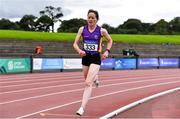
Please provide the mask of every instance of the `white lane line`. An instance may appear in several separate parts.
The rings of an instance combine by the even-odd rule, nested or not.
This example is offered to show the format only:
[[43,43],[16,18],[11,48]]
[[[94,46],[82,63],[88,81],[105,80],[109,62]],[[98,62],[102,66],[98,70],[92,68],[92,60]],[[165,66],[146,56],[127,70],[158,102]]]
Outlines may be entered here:
[[[22,76],[18,74],[12,77],[7,77],[9,76],[8,74],[6,78],[6,76],[1,78],[4,79],[0,81],[0,82],[9,81],[10,82],[15,79],[19,79],[23,81],[23,79],[36,78],[37,77],[41,78],[48,77],[57,77],[55,76],[62,77],[67,77],[68,79],[69,76],[73,77],[74,76],[84,76],[81,74],[82,75],[78,74],[74,74],[74,72],[72,75],[72,72],[71,75],[69,75],[70,73],[68,74],[63,73],[53,74],[54,73],[50,74],[46,74],[46,75],[42,73],[40,74],[34,75],[28,74],[24,76]],[[80,71],[79,73],[81,73]]]
[[[80,71],[81,74],[72,75],[72,73],[70,74],[65,75],[67,74],[62,75],[64,74],[59,75],[61,74],[57,75],[58,74],[54,75],[53,74],[45,75],[40,76],[42,75],[33,76],[29,75],[30,76],[19,77],[15,77],[11,79],[6,79],[0,80],[0,84],[3,83],[8,83],[19,82],[34,81],[35,78],[37,81],[45,80],[49,80],[47,79],[43,79],[46,78],[55,78],[59,77],[59,78],[63,77],[63,79],[76,78],[83,78],[84,77],[82,73]],[[115,76],[119,76],[119,74],[114,74]],[[108,76],[104,76],[104,75],[101,77],[106,77]]]
[[[59,92],[51,93],[43,95],[34,96],[32,97],[24,98],[16,100],[9,101],[3,102],[0,103],[0,105],[8,104],[11,103],[23,101],[28,100],[39,98],[45,97],[49,96],[62,94],[65,93],[70,93],[78,91],[81,91],[85,89],[83,88],[79,88],[81,89],[70,90]],[[121,83],[123,82],[119,83],[111,84],[103,85],[100,87],[106,87],[118,85],[130,84],[134,83],[149,82],[162,80],[166,80],[170,78],[158,78],[160,79],[144,80],[146,81],[142,80],[144,81],[139,81],[125,82]],[[77,85],[75,84],[70,84],[73,85]],[[81,82],[80,84],[82,84]]]
[[[11,103],[23,101],[28,100],[39,98],[45,97],[49,96],[62,94],[65,93],[70,93],[78,91],[81,91],[85,89],[83,88],[79,88],[81,89],[70,90],[59,92],[51,93],[43,95],[34,96],[32,97],[24,98],[16,100],[9,101],[3,102],[0,103],[0,105],[8,104]],[[170,78],[159,78],[160,79],[145,80],[147,81],[142,80],[144,81],[139,81],[125,82],[121,83],[123,82],[119,83],[105,85],[100,86],[102,87],[106,87],[118,85],[130,84],[134,83],[149,82],[162,80],[166,80]],[[77,84],[75,84],[69,84],[67,85],[64,86],[75,85]],[[178,78],[180,77],[175,77]],[[81,84],[83,83],[78,83]]]
[[[57,72],[55,73],[41,73],[27,74],[23,74],[7,75],[2,75],[3,80],[0,80],[0,82],[4,82],[5,80],[10,81],[10,80],[14,80],[14,78],[20,79],[24,79],[24,77],[28,77],[27,78],[29,77],[34,78],[39,76],[43,78],[44,77],[52,75],[53,76],[57,76],[62,77],[63,75],[63,77],[71,75],[76,76],[82,75],[82,73],[80,72],[72,72],[74,73],[68,72]],[[144,70],[140,70],[141,69],[137,70],[128,70],[124,71],[120,70],[120,71],[119,70],[107,71],[100,71],[99,73],[100,75],[103,74],[103,76],[106,76],[106,74],[110,74],[112,73],[116,75],[116,74],[119,75],[119,72],[123,73],[124,74],[128,74],[133,75],[139,73],[144,74]],[[162,71],[164,72],[168,72],[169,75],[170,73],[170,71],[169,70],[161,69],[156,70],[158,69],[148,69],[150,70],[146,70],[146,72],[151,74],[154,73],[158,73],[159,75],[163,74],[163,75],[165,74],[160,72]],[[177,71],[178,73],[178,69],[171,69],[172,74],[177,73],[178,75]],[[122,75],[125,76],[127,75]]]
[[19,93],[27,91],[31,91],[38,90],[46,89],[60,87],[71,86],[80,84],[84,84],[82,81],[81,83],[77,83],[67,84],[61,85],[63,84],[51,86],[40,87],[38,88],[34,88],[19,90],[13,91],[9,91],[0,93],[0,95],[4,94],[15,93]]
[[[28,86],[35,85],[38,84],[36,85],[41,84],[47,84],[59,82],[68,82],[77,81],[75,80],[68,80],[66,81],[62,80],[64,81],[59,80],[57,81],[56,79],[55,81],[45,82],[32,83],[24,84],[19,84],[6,86],[1,86],[1,88],[6,88],[11,87],[9,88],[13,87],[24,86]],[[80,81],[79,79],[78,81]]]
[[[11,88],[11,87],[17,87],[17,86],[28,86],[28,85],[35,85],[36,84],[38,85],[38,84],[49,84],[49,83],[54,83],[54,82],[61,82],[62,80],[59,80],[59,81],[50,81],[50,82],[38,82],[39,83],[17,84],[18,85],[2,86],[0,87],[0,90],[1,88],[8,88],[8,87]],[[143,76],[143,77],[138,77],[138,78],[146,78],[149,79],[149,78],[158,78],[161,77],[161,78],[165,77],[163,76],[163,77],[162,76],[151,76],[151,77],[146,77],[146,76]],[[69,79],[67,81],[63,80],[63,81],[65,81],[65,82],[72,82],[72,81],[75,81],[74,79],[70,80]],[[130,77],[129,78],[124,78],[124,79],[137,79],[137,77],[133,78]],[[171,77],[174,76],[174,77],[178,77],[173,75],[168,75],[168,77],[171,76]],[[105,78],[108,78],[108,77],[105,77]],[[118,77],[119,78],[119,77]],[[77,81],[77,80],[76,80]],[[78,81],[79,81],[79,80]],[[3,92],[2,92],[3,93]],[[1,94],[1,93],[0,94]]]
[[[22,82],[27,82],[34,81],[35,78],[37,82],[38,81],[42,81],[48,80],[50,79],[43,79],[46,78],[57,79],[57,78],[61,79],[62,76],[61,75],[45,76],[42,77],[42,76],[31,77],[31,74],[30,76],[24,77],[21,78],[24,79],[26,80],[19,80],[20,78],[16,77],[12,79],[7,79],[7,81],[3,80],[2,81],[4,82],[0,82],[0,84],[7,83],[13,83],[16,82],[14,83],[19,82],[21,83]],[[73,75],[69,76],[70,75],[66,76],[64,74],[63,79],[72,78],[83,78],[83,75],[75,75],[71,76]],[[114,74],[114,76],[120,76],[120,78],[126,78],[126,75],[122,75],[124,76],[118,74]],[[157,76],[157,74],[152,74],[154,75],[148,75],[145,77],[153,76]],[[178,76],[174,74],[172,74],[174,75],[170,74],[165,75],[168,76]],[[100,74],[100,77],[108,77],[103,75],[101,76]],[[136,73],[133,73],[134,76]],[[110,75],[109,77],[111,77]],[[139,75],[138,76],[139,78]]]
[[[72,79],[72,80],[77,78],[78,79],[82,79],[85,77],[78,75],[76,77],[74,76],[67,76],[62,78],[62,76],[60,77],[61,76],[56,76],[42,77],[36,76],[38,77],[29,77],[31,76],[27,77],[24,77],[25,80],[19,80],[19,78],[9,79],[12,81],[8,81],[0,82],[0,84],[2,84],[6,83],[4,84],[9,83],[18,83],[19,82],[20,83],[25,82],[40,81],[47,81],[45,80],[49,81],[53,79],[67,80]],[[113,76],[106,76],[102,75],[104,76],[100,76],[100,78],[109,78]],[[121,75],[120,79],[121,78],[125,78],[128,76],[125,76],[125,77]],[[119,76],[119,74],[117,75],[112,75],[115,76]],[[174,75],[170,74],[173,76],[177,76],[178,75]],[[156,75],[149,75],[152,76],[158,76]]]
[[37,77],[39,76],[32,78],[33,77],[24,78],[24,80],[19,80],[19,78],[11,79],[14,81],[8,81],[0,82],[0,84],[13,83],[25,83],[23,82],[27,83],[25,82],[29,83],[27,82],[38,81],[49,81],[53,79],[54,81],[54,79],[57,80],[55,79],[63,80],[76,79],[74,78],[80,79],[84,77],[82,76],[78,76],[74,77],[76,76],[63,77],[55,76],[51,77],[53,76],[49,77]]
[[[179,83],[180,81],[175,81],[171,82],[161,83],[158,84],[148,85],[140,87],[132,88],[118,91],[110,93],[105,94],[92,97],[89,99],[91,100],[103,97],[112,95],[125,92],[129,91],[133,91],[134,90],[146,88],[158,86],[170,84],[177,83]],[[74,104],[82,102],[80,101],[82,100],[78,100],[73,102],[72,102],[61,105],[54,107],[42,110],[32,113],[28,114],[18,117],[16,117],[16,119],[20,119],[24,118],[37,114],[48,111],[60,108]]]
[[[44,119],[46,115],[47,116],[55,116],[62,117],[63,116],[65,118],[71,118],[76,116],[77,118],[77,115],[75,114],[73,115],[65,114],[51,113],[40,113],[40,114]],[[94,118],[96,117],[88,116],[83,116],[83,118]]]
[[[0,77],[4,80],[0,80],[0,82],[9,81],[11,81],[15,79],[21,79],[19,80],[23,79],[22,80],[25,78],[29,78],[27,79],[32,78],[40,77],[38,78],[50,77],[54,77],[58,76],[59,77],[63,77],[68,78],[69,76],[73,77],[78,76],[83,76],[82,72],[72,72],[74,73],[70,72],[60,72],[56,73],[39,73],[35,74],[37,73],[32,74],[28,73],[29,74],[20,75],[22,74],[16,74],[12,76],[10,75],[2,75],[2,77]],[[100,71],[99,75],[100,74],[101,74],[102,72],[103,76],[107,76],[106,74],[108,73],[111,74],[111,73],[108,72],[114,72],[113,73],[115,74],[113,75],[118,75],[120,74],[116,72],[120,72],[118,71]],[[137,74],[132,72],[131,72],[131,74]],[[104,72],[107,72],[105,75]]]
[[102,119],[108,119],[117,115],[125,111],[130,109],[143,103],[148,101],[159,97],[167,94],[172,93],[176,91],[180,90],[180,87],[172,89],[165,91],[161,92],[148,97],[142,99],[134,102],[125,106],[122,107],[116,110],[105,115],[99,118]]
[[[43,85],[43,87],[35,88],[26,89],[20,90],[11,91],[3,92],[0,93],[1,94],[13,93],[26,91],[30,91],[40,89],[46,89],[56,87],[63,86],[67,86],[65,85],[69,86],[68,84],[64,84],[64,85],[60,85],[50,86],[46,87],[48,86],[44,87]],[[103,82],[107,82],[118,81],[122,81],[132,79],[132,80],[137,79],[137,77],[133,78],[129,77],[130,78],[125,78],[121,79],[117,78],[113,78],[113,80],[111,79],[107,80],[109,79],[103,80],[101,81]],[[151,77],[140,77],[143,78],[143,79],[139,79],[141,80],[146,80],[148,79],[152,80],[154,80],[150,78],[156,78],[160,79],[164,77],[159,78],[160,76],[159,77],[155,76],[151,76]],[[72,83],[75,84],[80,84],[82,83]],[[177,78],[175,77],[174,77],[172,78]],[[71,82],[73,81],[71,80],[70,80]],[[84,82],[82,82],[83,85]],[[72,85],[71,83],[70,85]],[[144,78],[147,78],[145,79]],[[114,80],[115,79],[117,80]]]
[[[82,77],[72,77],[66,78],[62,77],[64,78],[57,77],[55,78],[50,78],[53,79],[60,79],[58,80],[52,80],[52,82],[49,78],[48,80],[46,79],[48,82],[38,82],[36,83],[32,82],[34,83],[22,84],[16,84],[12,85],[2,86],[0,88],[12,87],[23,86],[29,85],[40,84],[45,83],[58,82],[66,82],[79,81],[84,78]],[[112,77],[110,75],[109,77],[105,77],[105,79]],[[35,78],[33,81],[37,82],[36,81]]]
[[[60,87],[71,86],[80,84],[84,84],[84,82],[80,82],[82,83],[77,83],[65,84],[61,85],[63,84],[60,85],[48,86],[36,88],[24,89],[23,90],[9,91],[0,93],[0,95],[2,94],[15,93],[19,93],[17,92],[21,93],[19,92],[30,91],[42,89],[46,89]],[[120,80],[124,81],[122,80],[132,79],[136,79],[134,78],[130,78],[122,79],[116,78],[118,79],[114,78],[112,78],[117,80],[108,79],[110,80],[104,80],[101,82],[107,82],[118,81],[122,81]]]
[[[20,82],[18,83],[25,82],[40,81],[47,81],[45,80],[49,81],[53,79],[55,79],[64,80],[62,81],[69,79],[67,80],[72,79],[72,80],[75,79],[82,79],[85,77],[81,76],[77,75],[79,76],[74,77],[76,76],[72,76],[64,77],[63,75],[63,78],[61,77],[56,76],[52,77],[53,76],[49,77],[37,77],[39,76],[32,78],[33,77],[28,77],[28,81],[25,77],[25,80],[16,80],[20,78],[14,79],[13,78],[14,81],[0,82],[0,84],[8,83],[12,83],[16,82],[14,83]],[[100,78],[109,78],[113,76],[111,76],[100,76]],[[117,75],[112,75],[115,76],[119,76],[119,74]],[[122,77],[119,78],[126,78],[122,76]],[[151,75],[154,76],[158,76],[156,75]],[[38,79],[41,78],[43,79]],[[51,79],[48,79],[49,78]],[[37,79],[39,80],[36,80]]]

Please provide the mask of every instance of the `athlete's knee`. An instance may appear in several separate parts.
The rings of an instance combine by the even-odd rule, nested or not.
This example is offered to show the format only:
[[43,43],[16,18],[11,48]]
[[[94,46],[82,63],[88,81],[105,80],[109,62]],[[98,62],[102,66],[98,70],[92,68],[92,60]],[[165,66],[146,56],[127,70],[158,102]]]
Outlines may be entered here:
[[93,84],[93,82],[91,81],[86,80],[85,82],[86,86],[92,86]]

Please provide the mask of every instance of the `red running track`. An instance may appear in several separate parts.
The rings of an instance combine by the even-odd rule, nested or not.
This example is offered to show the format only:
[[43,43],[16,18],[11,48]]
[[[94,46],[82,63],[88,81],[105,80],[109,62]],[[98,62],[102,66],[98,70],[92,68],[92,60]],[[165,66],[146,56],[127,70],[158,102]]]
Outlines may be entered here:
[[[61,72],[57,73],[42,73],[24,74],[2,75],[0,77],[0,118],[16,118],[18,119],[23,118],[80,118],[75,113],[81,104],[81,100],[85,84],[84,83],[82,72]],[[92,96],[88,103],[85,113],[81,118],[98,118],[107,114],[121,107],[141,99],[163,91],[168,90],[174,88],[180,87],[180,76],[179,69],[152,69],[148,70],[127,70],[105,71],[100,71],[99,75],[101,82],[99,89],[94,87]]]
[[142,118],[140,117],[147,118],[151,118],[160,119],[158,118],[167,119],[174,118],[179,119],[180,117],[180,91],[178,91],[158,97],[154,99],[150,100],[135,107],[123,112],[116,116],[114,117],[119,118]]

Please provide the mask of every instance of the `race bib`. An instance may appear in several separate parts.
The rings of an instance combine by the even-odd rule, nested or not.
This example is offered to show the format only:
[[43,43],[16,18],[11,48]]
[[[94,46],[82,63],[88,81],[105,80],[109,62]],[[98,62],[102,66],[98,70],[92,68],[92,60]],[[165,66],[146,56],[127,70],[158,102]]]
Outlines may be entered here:
[[96,44],[92,44],[84,43],[84,49],[87,51],[98,51],[98,45]]

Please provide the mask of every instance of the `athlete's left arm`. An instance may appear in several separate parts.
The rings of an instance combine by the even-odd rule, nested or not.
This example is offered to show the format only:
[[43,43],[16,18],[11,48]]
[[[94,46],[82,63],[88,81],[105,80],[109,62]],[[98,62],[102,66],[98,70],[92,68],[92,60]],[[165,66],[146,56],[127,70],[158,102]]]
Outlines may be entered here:
[[107,58],[110,52],[110,50],[112,46],[113,41],[107,30],[103,28],[101,28],[101,36],[102,34],[103,38],[104,36],[107,41],[107,46],[106,50],[103,54],[102,57],[103,59]]

